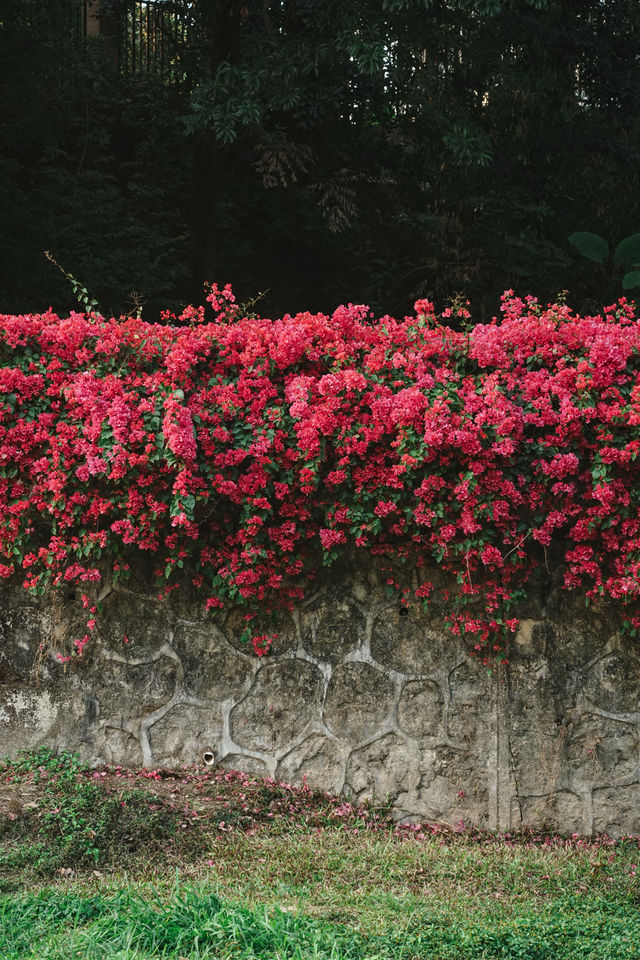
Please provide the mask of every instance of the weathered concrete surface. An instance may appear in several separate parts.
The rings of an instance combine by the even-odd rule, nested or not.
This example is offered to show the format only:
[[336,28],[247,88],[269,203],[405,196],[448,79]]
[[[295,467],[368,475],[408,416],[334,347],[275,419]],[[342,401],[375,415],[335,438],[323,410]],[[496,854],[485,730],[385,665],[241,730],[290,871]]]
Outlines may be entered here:
[[90,762],[152,766],[202,763],[207,752],[222,766],[309,784],[354,797],[391,798],[398,818],[470,823],[491,829],[514,830],[526,827],[572,833],[605,832],[613,836],[640,832],[640,652],[637,643],[619,634],[612,616],[596,615],[563,595],[554,608],[547,602],[544,616],[522,620],[507,666],[491,675],[469,657],[465,646],[444,632],[441,609],[424,614],[418,606],[406,612],[387,598],[374,571],[347,575],[344,570],[294,613],[268,657],[260,661],[239,640],[244,624],[240,615],[208,620],[196,602],[159,603],[141,580],[107,590],[96,635],[82,659],[63,667],[56,658],[55,645],[72,637],[83,613],[72,595],[62,604],[33,600],[18,587],[0,591],[0,755],[42,745],[73,750]]

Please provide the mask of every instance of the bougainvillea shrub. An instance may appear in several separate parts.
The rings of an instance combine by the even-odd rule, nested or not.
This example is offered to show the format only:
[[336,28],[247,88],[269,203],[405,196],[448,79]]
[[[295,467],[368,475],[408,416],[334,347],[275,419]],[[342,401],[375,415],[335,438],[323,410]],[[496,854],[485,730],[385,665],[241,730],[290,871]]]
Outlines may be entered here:
[[68,585],[80,588],[87,611],[87,630],[73,642],[79,654],[95,626],[97,585],[101,578],[124,575],[134,552],[150,555],[164,594],[188,580],[198,588],[208,609],[244,606],[248,637],[259,655],[267,653],[273,636],[257,625],[300,602],[320,569],[343,553],[370,554],[420,571],[412,594],[391,574],[387,586],[400,603],[428,602],[434,588],[428,572],[440,564],[457,585],[450,598],[450,629],[468,636],[470,649],[482,658],[504,658],[509,634],[517,628],[518,603],[551,561],[566,588],[618,601],[628,630],[640,626],[640,330],[632,305],[623,300],[594,317],[578,317],[564,304],[546,306],[505,293],[500,319],[459,332],[448,323],[464,324],[466,310],[448,310],[438,319],[429,301],[418,301],[412,317],[373,319],[365,306],[340,306],[332,316],[304,314],[275,320],[242,315],[230,290],[213,287],[207,304],[153,326],[135,318],[105,319],[95,314],[3,316],[0,325],[0,575],[19,576],[30,591]]

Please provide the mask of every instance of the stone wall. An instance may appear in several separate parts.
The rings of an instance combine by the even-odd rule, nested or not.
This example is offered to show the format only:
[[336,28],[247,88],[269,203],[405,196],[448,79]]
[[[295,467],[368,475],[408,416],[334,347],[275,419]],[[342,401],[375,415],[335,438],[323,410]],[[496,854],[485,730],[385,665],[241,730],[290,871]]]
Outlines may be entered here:
[[566,595],[540,600],[536,614],[523,619],[507,665],[490,675],[444,629],[442,608],[405,610],[384,595],[383,580],[372,570],[355,574],[340,570],[294,614],[268,656],[260,660],[239,640],[243,624],[238,614],[219,621],[207,618],[193,597],[160,603],[143,583],[105,588],[98,631],[81,660],[62,667],[49,644],[72,630],[82,611],[72,597],[64,604],[31,599],[22,589],[4,589],[0,597],[0,755],[42,745],[75,751],[90,762],[156,767],[209,762],[296,782],[302,781],[355,798],[391,798],[398,818],[471,823],[485,828],[516,831],[524,827],[571,833],[605,832],[612,836],[640,833],[640,652],[637,642],[620,635],[612,618],[586,611],[582,600]]

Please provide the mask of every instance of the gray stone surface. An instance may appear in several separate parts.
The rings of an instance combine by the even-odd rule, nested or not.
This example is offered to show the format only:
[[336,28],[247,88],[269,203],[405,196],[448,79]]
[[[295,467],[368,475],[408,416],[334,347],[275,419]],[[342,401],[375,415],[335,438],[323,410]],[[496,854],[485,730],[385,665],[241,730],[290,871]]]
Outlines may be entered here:
[[399,604],[395,604],[382,611],[376,619],[371,636],[371,654],[382,666],[410,675],[428,674],[430,666],[442,661],[447,643],[451,646],[451,639],[433,629],[430,623],[417,605],[412,605],[408,611],[403,611]]
[[417,783],[419,756],[417,749],[396,733],[388,733],[351,753],[347,766],[345,788],[347,794],[357,800],[371,797],[387,802],[397,801],[399,795],[413,789]]
[[328,728],[336,737],[356,743],[371,737],[382,726],[389,721],[394,704],[394,684],[381,670],[365,662],[350,662],[337,666],[333,671],[326,697],[324,711],[324,719]]
[[178,702],[156,721],[150,729],[150,746],[155,765],[169,767],[191,764],[202,764],[204,753],[215,753],[222,731],[221,717],[207,704],[198,705]]
[[226,770],[236,770],[253,776],[266,777],[270,776],[270,765],[264,760],[243,754],[238,754],[228,753],[220,763],[221,767]]
[[240,652],[228,643],[226,638],[214,623],[206,624],[178,623],[172,643],[173,648],[184,666],[185,687],[193,696],[213,700],[224,700],[230,698],[236,698],[249,687],[257,666],[256,658],[250,652],[250,647]]
[[442,730],[444,721],[443,710],[443,696],[440,686],[433,680],[419,680],[409,681],[404,685],[398,704],[397,714],[399,727],[404,732],[416,738],[430,738],[437,737]]
[[364,638],[365,626],[363,619],[353,601],[334,589],[323,594],[301,612],[301,631],[304,647],[314,657],[336,665],[349,653],[362,644]]
[[[385,589],[386,573],[372,567],[332,570],[332,579],[282,622],[281,635],[266,658],[258,659],[240,638],[246,622],[242,609],[219,618],[208,617],[188,591],[159,604],[146,574],[102,590],[103,614],[82,660],[61,664],[55,651],[67,651],[84,613],[73,591],[60,599],[34,598],[12,585],[0,588],[0,755],[39,746],[75,750],[88,762],[152,766],[203,763],[205,754],[220,766],[346,794],[357,801],[369,796],[393,804],[398,819],[468,823],[499,830],[533,829],[575,833],[605,832],[612,836],[640,833],[640,650],[637,641],[619,633],[613,611],[591,607],[554,589],[529,605],[511,647],[508,666],[487,673],[443,627],[443,595],[427,613],[413,603],[406,614]],[[265,620],[258,632],[272,632]]]
[[338,794],[343,788],[345,762],[348,751],[333,739],[321,734],[313,734],[298,745],[287,754],[278,765],[276,773],[278,778],[288,782],[306,783],[311,787]]
[[231,735],[236,743],[250,750],[273,752],[287,746],[298,735],[305,730],[313,719],[319,717],[322,676],[318,668],[309,662],[291,659],[263,666],[246,696],[232,710],[230,716]]
[[523,796],[518,799],[522,826],[552,833],[560,832],[565,833],[586,833],[588,825],[583,798],[576,794],[563,790],[544,794],[539,796]]

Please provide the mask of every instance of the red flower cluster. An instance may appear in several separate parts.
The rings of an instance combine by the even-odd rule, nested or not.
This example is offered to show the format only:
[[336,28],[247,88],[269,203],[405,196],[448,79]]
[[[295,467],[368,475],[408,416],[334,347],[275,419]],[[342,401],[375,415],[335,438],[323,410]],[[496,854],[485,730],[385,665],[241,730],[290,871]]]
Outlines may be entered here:
[[[98,581],[107,568],[125,571],[131,551],[149,551],[166,594],[188,574],[210,609],[242,604],[253,614],[293,607],[320,566],[353,549],[411,562],[424,572],[416,596],[427,604],[434,591],[427,575],[435,560],[458,579],[452,597],[451,625],[481,657],[502,656],[507,638],[517,626],[516,605],[551,557],[567,588],[583,587],[591,598],[607,596],[625,605],[628,628],[640,627],[640,325],[624,299],[595,317],[575,316],[566,305],[543,305],[504,294],[501,319],[461,334],[440,321],[427,301],[417,302],[415,317],[371,319],[365,306],[342,306],[330,317],[305,313],[276,320],[242,316],[229,288],[214,288],[208,300],[219,313],[207,323],[204,307],[185,309],[180,326],[73,313],[64,319],[52,314],[0,317],[0,577],[21,573],[27,588]],[[269,650],[270,636],[257,632],[252,646],[260,656]],[[95,622],[74,646],[80,653]]]

